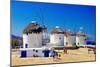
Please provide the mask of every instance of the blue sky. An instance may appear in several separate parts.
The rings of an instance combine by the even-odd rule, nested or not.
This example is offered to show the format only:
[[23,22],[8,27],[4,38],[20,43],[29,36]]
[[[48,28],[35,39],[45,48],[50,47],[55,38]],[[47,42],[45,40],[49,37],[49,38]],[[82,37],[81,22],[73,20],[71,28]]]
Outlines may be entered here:
[[[84,32],[89,35],[93,37],[94,39],[95,37],[96,32],[95,34],[96,18],[96,7],[94,6],[79,5],[65,4],[52,4],[48,3],[32,2],[20,2],[12,1],[11,10],[12,11],[11,16],[11,21],[12,31],[11,33],[15,35],[22,36],[22,32],[25,27],[32,21],[36,21],[40,24],[43,25],[43,23],[48,27],[48,31],[50,32],[55,26],[59,26],[64,29],[66,28],[67,29],[71,29],[71,31],[79,31],[79,28],[82,27],[84,28],[83,31]],[[43,22],[42,21],[40,17],[43,16],[42,18],[44,18]]]

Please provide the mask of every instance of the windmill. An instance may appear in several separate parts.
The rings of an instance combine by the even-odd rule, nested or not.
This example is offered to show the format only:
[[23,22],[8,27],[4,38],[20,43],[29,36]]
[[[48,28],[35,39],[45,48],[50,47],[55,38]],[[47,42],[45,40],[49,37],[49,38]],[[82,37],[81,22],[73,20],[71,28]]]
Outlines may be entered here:
[[76,35],[76,45],[79,46],[85,46],[86,44],[86,38],[87,38],[85,33],[83,32],[84,28],[82,27],[80,27],[78,33]]
[[45,21],[44,15],[42,9],[42,8],[37,9],[39,10],[38,15],[39,18],[41,22],[41,24],[43,27],[43,31],[42,44],[44,46],[46,46],[46,44],[49,40],[48,37],[47,28],[44,23]]

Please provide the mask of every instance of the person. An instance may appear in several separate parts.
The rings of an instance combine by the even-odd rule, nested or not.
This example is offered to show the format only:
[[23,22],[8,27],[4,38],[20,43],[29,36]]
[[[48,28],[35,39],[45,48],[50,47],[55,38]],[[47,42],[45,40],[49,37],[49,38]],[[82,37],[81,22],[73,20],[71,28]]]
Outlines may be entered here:
[[60,61],[61,57],[60,59],[61,55],[62,54],[58,54],[58,58]]
[[55,56],[55,51],[52,51],[51,56],[51,58],[52,56],[54,60]]
[[64,48],[64,53],[67,54],[67,49]]
[[58,52],[54,51],[52,51],[52,56],[54,61],[56,61],[60,60],[60,56],[62,55],[58,54]]
[[55,59],[55,52],[54,49],[51,53],[51,58],[52,56],[54,61]]
[[43,52],[45,57],[49,57],[49,55],[50,51],[47,49],[46,48]]

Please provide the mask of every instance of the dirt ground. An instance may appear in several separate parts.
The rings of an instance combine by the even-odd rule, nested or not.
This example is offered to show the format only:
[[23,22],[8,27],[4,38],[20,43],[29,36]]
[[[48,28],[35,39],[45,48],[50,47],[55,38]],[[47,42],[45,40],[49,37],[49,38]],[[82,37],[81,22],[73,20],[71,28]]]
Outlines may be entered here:
[[89,61],[95,61],[95,54],[92,53],[88,54],[88,48],[79,48],[81,49],[70,50],[69,49],[67,54],[64,54],[61,50],[60,52],[61,56],[60,59],[55,60],[51,57],[48,58],[44,57],[34,57],[20,58],[18,52],[19,51],[16,51],[12,52],[11,59],[11,64],[12,66],[25,65],[32,65],[36,64],[34,65],[39,64],[45,64],[58,63],[63,63],[67,62],[65,63],[69,62],[67,63],[72,62],[76,62]]

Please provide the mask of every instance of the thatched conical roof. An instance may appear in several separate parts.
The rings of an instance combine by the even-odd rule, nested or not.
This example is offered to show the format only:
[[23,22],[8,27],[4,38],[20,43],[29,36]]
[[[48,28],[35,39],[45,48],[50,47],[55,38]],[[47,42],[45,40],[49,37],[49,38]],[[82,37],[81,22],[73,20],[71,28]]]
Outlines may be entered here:
[[35,22],[33,22],[29,24],[23,31],[23,33],[33,33],[31,32],[35,33],[39,33],[43,31],[43,30],[47,28],[45,26],[41,26],[37,23]]
[[62,33],[63,35],[64,31],[62,29],[57,26],[50,32],[53,33]]
[[82,32],[79,32],[75,34],[78,36],[82,36],[86,37],[86,34]]

